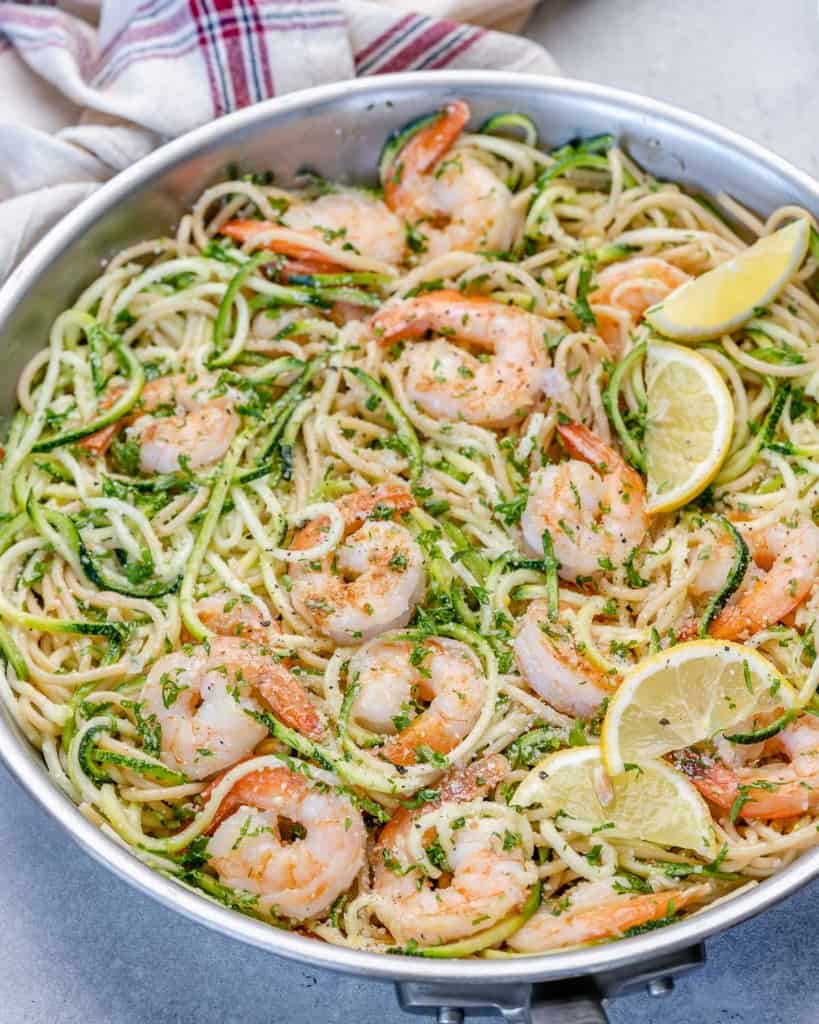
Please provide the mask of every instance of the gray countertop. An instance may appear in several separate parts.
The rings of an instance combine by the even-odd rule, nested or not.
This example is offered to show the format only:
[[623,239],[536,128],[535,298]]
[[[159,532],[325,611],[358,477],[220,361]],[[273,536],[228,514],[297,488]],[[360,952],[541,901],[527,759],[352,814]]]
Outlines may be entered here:
[[[285,1024],[306,1021],[393,1024],[412,1019],[399,1012],[391,987],[306,969],[277,960],[201,928],[134,892],[79,851],[13,783],[0,767],[0,960],[0,1021],[29,1024]],[[815,0],[553,0],[545,0],[527,33],[550,47],[566,74],[642,92],[704,114],[765,144],[813,174],[819,173],[819,135],[814,126],[819,66],[819,19]],[[726,1024],[754,1019],[755,1024],[815,1023],[815,939],[819,914],[819,883],[770,912],[708,943],[707,967],[679,981],[674,992],[661,1000],[639,993],[612,1002],[608,1010],[613,1024]]]

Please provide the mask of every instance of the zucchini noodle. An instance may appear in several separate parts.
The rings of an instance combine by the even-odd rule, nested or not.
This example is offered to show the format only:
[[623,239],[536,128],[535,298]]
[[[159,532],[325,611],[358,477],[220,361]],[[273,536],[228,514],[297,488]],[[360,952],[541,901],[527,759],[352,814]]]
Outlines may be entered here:
[[[519,941],[547,913],[570,922],[557,946],[574,944],[571,915],[597,898],[634,902],[659,892],[698,892],[685,913],[780,870],[819,841],[819,800],[780,814],[752,814],[759,786],[738,784],[727,806],[708,796],[720,853],[715,862],[681,848],[600,835],[592,823],[513,804],[516,785],[551,752],[598,741],[607,701],[630,668],[652,653],[715,630],[789,559],[807,561],[806,580],[785,580],[795,600],[736,638],[763,653],[798,692],[803,713],[750,722],[684,753],[741,778],[770,777],[765,799],[795,783],[819,787],[818,745],[788,746],[816,724],[817,552],[809,553],[819,501],[819,237],[808,212],[788,206],[762,220],[725,195],[707,199],[648,175],[607,135],[546,150],[525,114],[498,113],[473,134],[452,130],[429,165],[416,167],[420,147],[466,108],[456,103],[397,132],[385,145],[377,190],[341,186],[312,177],[285,190],[264,173],[231,178],[205,191],[171,237],[148,239],[122,251],[55,322],[46,346],[24,368],[0,469],[0,697],[58,785],[96,824],[146,863],[237,911],[350,948],[438,956],[512,956],[532,950]],[[655,336],[633,304],[635,289],[701,276],[796,217],[810,220],[813,250],[778,297],[733,332],[697,347],[726,383],[737,417],[730,448],[713,484],[680,510],[652,517],[627,550],[599,549],[589,570],[566,571],[567,540],[584,530],[589,548],[609,533],[610,502],[583,521],[580,494],[538,491],[584,457],[583,473],[615,471],[570,449],[589,432],[643,488],[647,409],[645,359]],[[265,859],[272,849],[300,877],[317,858],[330,899],[270,892]],[[656,927],[680,916],[673,910],[648,913],[634,927]],[[522,647],[532,622],[541,658],[534,670]],[[617,529],[629,537],[641,515],[636,506]],[[789,546],[783,555],[771,538],[784,528]],[[588,942],[634,932],[589,932]],[[521,370],[515,344],[530,354]]]

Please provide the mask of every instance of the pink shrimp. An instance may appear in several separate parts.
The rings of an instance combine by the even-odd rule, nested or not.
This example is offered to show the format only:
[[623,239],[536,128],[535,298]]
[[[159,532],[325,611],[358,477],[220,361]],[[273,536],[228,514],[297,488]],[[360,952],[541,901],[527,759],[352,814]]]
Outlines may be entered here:
[[[235,408],[235,396],[215,392],[216,378],[207,374],[200,374],[192,381],[185,373],[155,379],[145,385],[137,408],[126,416],[84,439],[80,444],[97,455],[105,454],[119,430],[127,426],[129,440],[136,441],[140,450],[140,469],[146,473],[170,473],[180,468],[180,456],[192,470],[218,461],[226,452],[239,427],[240,417]],[[119,392],[112,392],[102,403],[104,407],[112,404]],[[170,411],[171,415],[155,416],[151,413]]]
[[507,943],[513,950],[523,953],[533,953],[621,938],[631,929],[672,916],[693,903],[703,902],[712,894],[712,887],[706,883],[687,888],[637,894],[617,892],[609,880],[604,881],[578,884],[568,893],[568,907],[562,901],[545,903],[522,928],[511,936]]
[[456,158],[445,159],[468,121],[470,112],[466,103],[459,100],[450,104],[412,136],[382,171],[382,182],[387,205],[416,228],[416,236],[420,241],[418,257],[427,259],[455,251],[508,250],[513,240],[517,224],[510,207],[511,195],[505,183],[488,167],[467,152],[459,152]]
[[[440,754],[448,754],[465,738],[478,720],[486,692],[486,680],[475,656],[466,644],[448,638],[429,638],[421,646],[424,655],[418,659],[416,644],[400,640],[379,640],[357,652],[350,661],[349,675],[357,680],[359,691],[351,710],[352,719],[387,737],[380,754],[394,764],[405,766],[416,764],[418,747],[425,746]],[[395,722],[410,709],[415,709],[419,700],[429,701],[429,705],[399,729]]]
[[[525,901],[537,877],[534,864],[526,859],[519,845],[510,847],[502,842],[495,819],[466,816],[463,826],[453,833],[454,848],[449,857],[448,885],[437,887],[414,866],[409,841],[413,827],[422,827],[415,821],[419,815],[433,810],[436,804],[425,804],[421,810],[413,813],[400,809],[382,831],[373,854],[374,892],[380,899],[376,912],[399,943],[414,941],[426,945],[448,943],[474,934],[518,911]],[[471,764],[465,771],[451,773],[440,786],[440,805],[477,799],[502,779],[508,769],[507,761],[499,754]]]
[[351,245],[362,254],[385,263],[394,264],[402,261],[405,245],[405,230],[401,221],[383,201],[366,192],[355,189],[340,189],[317,198],[291,204],[277,223],[257,220],[232,220],[222,226],[219,231],[244,245],[257,235],[280,227],[304,234],[305,242],[273,238],[260,242],[261,246],[285,257],[284,272],[288,275],[299,273],[331,273],[344,269],[344,263],[310,244],[311,238],[323,243],[327,237],[340,237],[339,245]]
[[[367,834],[363,819],[349,798],[282,766],[254,771],[241,778],[222,801],[214,830],[208,842],[208,862],[226,886],[252,893],[258,897],[257,909],[299,921],[319,917],[328,910],[336,898],[351,886],[364,863]],[[287,841],[282,834],[285,820],[299,827]]]
[[621,354],[627,340],[629,331],[638,324],[644,312],[690,279],[690,275],[664,260],[654,257],[636,257],[610,266],[601,271],[597,278],[597,288],[588,297],[597,321],[597,332],[606,342],[615,354]]
[[298,679],[281,663],[263,654],[256,644],[233,637],[214,637],[205,645],[171,653],[157,660],[151,668],[141,693],[146,718],[154,715],[161,732],[160,758],[172,769],[182,771],[193,779],[205,778],[246,758],[268,733],[267,727],[253,717],[269,705],[283,723],[316,740],[324,734],[321,719]]
[[[344,496],[336,504],[345,522],[344,537],[336,551],[321,558],[294,562],[290,574],[293,584],[291,595],[295,609],[320,630],[340,643],[369,639],[385,630],[406,625],[424,584],[423,553],[407,527],[391,519],[413,508],[415,501],[408,490],[388,484]],[[320,515],[297,532],[291,546],[294,551],[310,549],[320,543],[329,526],[328,518]]]
[[552,706],[563,713],[583,718],[591,717],[605,698],[610,696],[616,681],[591,662],[580,650],[571,631],[560,623],[550,621],[548,603],[544,599],[531,602],[525,614],[519,622],[514,642],[514,649],[520,670],[533,690]]
[[[483,296],[465,295],[457,291],[439,290],[390,305],[372,317],[371,325],[380,341],[385,345],[403,339],[416,341],[404,357],[408,365],[407,394],[428,414],[436,418],[459,420],[490,427],[501,427],[519,423],[529,412],[541,393],[543,372],[548,366],[548,356],[544,342],[545,323],[538,316]],[[465,349],[454,344],[456,340],[490,353],[489,359],[482,360]],[[429,330],[442,336],[430,341],[420,341]]]
[[574,423],[558,426],[560,436],[573,458],[565,462],[540,468],[533,476],[529,496],[521,521],[524,540],[534,553],[543,554],[543,530],[549,530],[562,579],[573,581],[578,577],[594,577],[601,572],[601,560],[608,560],[614,565],[622,564],[632,549],[641,543],[648,529],[644,483],[639,473],[628,465],[620,455],[585,426]]
[[769,762],[761,766],[732,769],[718,761],[687,751],[681,752],[673,758],[675,763],[690,779],[708,801],[725,813],[735,808],[735,816],[747,820],[777,820],[819,811],[819,721],[812,714],[804,714],[763,747],[762,754],[780,752],[787,760],[783,762]]
[[[719,639],[742,640],[785,619],[810,595],[816,582],[819,565],[819,529],[810,519],[794,523],[781,522],[763,530],[749,528],[740,523],[736,524],[752,553],[754,560],[737,592],[709,626],[709,635]],[[709,542],[703,549],[707,554],[688,588],[693,596],[699,597],[716,592],[724,586],[735,557],[733,540],[723,531],[713,543]],[[680,638],[685,639],[696,632],[696,622],[690,622],[677,631]]]

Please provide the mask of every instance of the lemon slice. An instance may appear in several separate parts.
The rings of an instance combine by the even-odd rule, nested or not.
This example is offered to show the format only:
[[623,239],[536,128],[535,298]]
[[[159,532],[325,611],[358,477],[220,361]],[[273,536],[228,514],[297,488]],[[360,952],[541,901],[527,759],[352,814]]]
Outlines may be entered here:
[[663,301],[646,311],[645,318],[657,332],[674,339],[692,341],[712,339],[733,330],[752,317],[756,309],[770,303],[787,284],[805,257],[809,239],[809,224],[803,217],[761,239],[732,259],[681,286]]
[[754,649],[726,641],[704,639],[678,645],[644,660],[628,673],[609,703],[603,724],[601,739],[604,763],[610,775],[620,775],[627,763],[639,763],[707,739],[719,732],[735,727],[757,713],[795,706],[796,692],[778,674],[776,668]]
[[734,427],[734,407],[730,392],[714,365],[698,352],[670,343],[651,341],[648,345],[646,360],[646,392],[648,412],[645,435],[645,446],[647,477],[647,511],[651,514],[671,511],[684,505],[702,491],[716,476],[728,452]]
[[716,856],[717,842],[710,812],[703,798],[684,776],[662,761],[645,761],[610,780],[604,773],[599,746],[586,746],[559,751],[546,757],[523,779],[514,796],[513,803],[524,808],[538,803],[548,816],[561,812],[578,822],[583,832],[595,830],[601,837],[648,841],[664,846],[673,846],[696,851],[706,857]]

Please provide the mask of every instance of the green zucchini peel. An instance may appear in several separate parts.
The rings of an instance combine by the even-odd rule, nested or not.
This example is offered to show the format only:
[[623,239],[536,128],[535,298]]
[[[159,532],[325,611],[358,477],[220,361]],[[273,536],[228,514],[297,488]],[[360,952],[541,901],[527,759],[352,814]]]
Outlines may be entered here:
[[[108,409],[86,424],[42,439],[31,448],[34,453],[47,452],[62,446],[75,443],[114,423],[132,410],[141,396],[145,383],[145,373],[140,361],[118,336],[112,336],[112,346],[118,358],[120,365],[128,380],[128,384],[124,391]],[[93,330],[94,325],[85,328],[86,335]]]
[[713,621],[742,583],[749,565],[750,556],[748,547],[744,539],[735,526],[724,515],[718,514],[713,517],[728,533],[734,544],[734,559],[723,587],[711,598],[701,618],[698,631],[699,637],[706,637]]
[[350,367],[346,370],[362,383],[372,396],[380,401],[388,418],[395,429],[397,437],[402,444],[409,463],[411,481],[416,481],[423,469],[423,456],[421,446],[413,426],[387,389],[362,369],[355,367]]
[[54,540],[48,526],[57,532],[60,541],[54,545],[62,548],[61,554],[69,561],[78,565],[91,583],[99,589],[137,598],[156,598],[174,592],[180,584],[181,573],[168,580],[159,579],[145,584],[134,584],[112,573],[91,554],[74,522],[65,514],[57,510],[43,507],[29,495],[27,511],[33,525],[40,534]]
[[643,342],[636,346],[617,364],[612,373],[604,397],[604,404],[609,417],[618,433],[633,465],[645,474],[646,471],[646,459],[643,449],[626,425],[619,407],[619,396],[624,379],[634,366],[644,358],[647,350],[647,343]]
[[506,940],[523,927],[539,908],[541,901],[541,883],[538,881],[533,885],[521,910],[490,928],[462,940],[431,947],[421,947],[411,951],[415,955],[431,958],[454,958],[472,955]]

